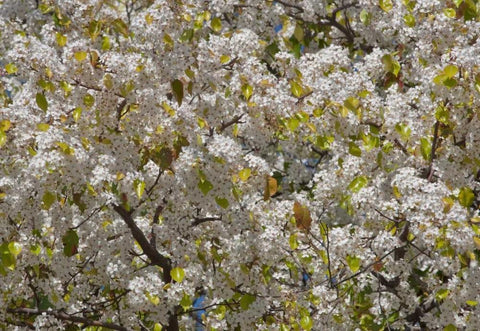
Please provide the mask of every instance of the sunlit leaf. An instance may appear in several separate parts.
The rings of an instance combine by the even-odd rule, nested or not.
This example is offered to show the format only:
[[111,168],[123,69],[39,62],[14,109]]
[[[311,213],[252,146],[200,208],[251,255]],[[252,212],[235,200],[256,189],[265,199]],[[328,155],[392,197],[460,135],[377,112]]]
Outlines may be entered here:
[[135,179],[133,182],[133,186],[136,194],[139,200],[142,196],[144,192],[145,186],[145,182],[139,179]]
[[174,267],[170,272],[170,274],[173,280],[179,283],[182,282],[185,276],[185,272],[182,268],[178,267]]
[[469,208],[473,203],[475,198],[475,195],[472,190],[468,187],[465,187],[461,188],[459,193],[458,196],[458,200],[461,206]]
[[353,273],[357,272],[360,268],[361,264],[361,259],[355,256],[350,256],[349,254],[346,258],[348,266]]
[[249,168],[245,168],[238,172],[238,174],[240,179],[244,182],[246,182],[250,176],[251,174],[251,169]]
[[364,187],[368,184],[368,180],[366,176],[358,176],[351,181],[348,187],[348,189],[355,193],[357,193]]
[[266,177],[266,181],[264,193],[264,199],[265,201],[270,199],[270,197],[274,195],[277,191],[278,187],[277,186],[277,180],[273,177],[267,175]]

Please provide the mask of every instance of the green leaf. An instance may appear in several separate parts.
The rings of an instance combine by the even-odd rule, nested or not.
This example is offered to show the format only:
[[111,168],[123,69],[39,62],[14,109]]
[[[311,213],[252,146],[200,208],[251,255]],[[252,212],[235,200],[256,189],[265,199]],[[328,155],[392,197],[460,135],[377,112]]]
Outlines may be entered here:
[[457,331],[457,327],[456,326],[452,324],[448,324],[448,325],[444,327],[443,331]]
[[0,245],[0,258],[1,262],[0,267],[0,274],[5,275],[6,275],[6,270],[4,270],[4,268],[11,269],[9,270],[14,270],[16,265],[16,260],[15,255],[11,252],[9,248],[9,244],[7,242],[5,242]]
[[405,24],[409,27],[414,27],[416,23],[415,18],[413,15],[409,14],[408,14],[404,16],[404,20]]
[[129,36],[128,25],[122,20],[118,18],[112,22],[113,27],[116,32],[121,34],[126,38]]
[[349,153],[354,156],[359,157],[361,156],[362,152],[359,146],[354,143],[355,142],[350,142],[349,145]]
[[37,129],[38,129],[43,132],[49,131],[48,130],[50,126],[48,123],[40,123],[38,124],[37,125]]
[[9,251],[12,255],[16,257],[20,254],[22,250],[22,246],[17,242],[13,242],[15,241],[8,243],[8,247]]
[[409,139],[411,132],[411,130],[406,124],[402,123],[397,123],[395,127],[396,132],[400,134],[401,138],[403,141],[407,141]]
[[291,87],[291,91],[294,96],[298,98],[300,98],[303,94],[303,87],[297,82],[293,80],[291,80],[290,83]]
[[226,198],[216,197],[215,200],[218,205],[224,209],[227,209],[229,205],[229,203],[227,199]]
[[133,186],[136,194],[139,200],[142,196],[144,192],[145,186],[145,182],[139,179],[135,179],[133,183]]
[[438,85],[443,84],[443,83],[447,78],[445,74],[443,73],[442,73],[438,75],[433,78],[433,82]]
[[82,112],[82,108],[80,107],[76,107],[73,112],[72,115],[75,122],[78,122],[81,116]]
[[171,82],[171,85],[172,91],[179,106],[181,106],[184,95],[184,93],[183,84],[181,80],[175,79],[175,80]]
[[467,300],[466,303],[468,306],[475,307],[477,304],[478,306],[478,301],[471,300]]
[[294,117],[287,119],[287,126],[290,131],[293,132],[297,129],[300,123],[298,119]]
[[360,104],[360,102],[357,98],[353,97],[348,97],[344,102],[344,106],[349,110],[353,112],[355,112],[358,108]]
[[368,26],[370,24],[371,20],[371,14],[364,9],[362,9],[362,11],[360,13],[360,20],[364,25]]
[[0,130],[0,148],[4,146],[5,145],[7,141],[7,137],[6,133],[2,130]]
[[435,117],[438,121],[444,124],[448,124],[449,120],[449,113],[450,115],[449,109],[445,107],[442,105],[443,106],[439,106],[436,108]]
[[182,42],[190,42],[193,38],[194,34],[194,30],[192,29],[185,29],[179,39]]
[[301,327],[305,330],[309,331],[310,330],[313,328],[313,321],[309,314],[305,314],[305,315],[301,317],[300,322]]
[[252,86],[248,84],[243,84],[241,88],[243,96],[244,96],[247,101],[249,100],[253,92],[253,90]]
[[348,186],[348,189],[355,193],[357,193],[364,187],[368,184],[368,178],[365,176],[358,176],[352,180]]
[[154,331],[162,331],[162,325],[159,323],[155,323],[153,330]]
[[13,63],[8,63],[5,67],[5,69],[8,74],[12,74],[16,73],[18,69],[17,68],[15,64]]
[[391,0],[379,0],[379,5],[382,10],[386,12],[388,12],[393,9],[393,4]]
[[430,161],[431,153],[431,140],[427,138],[424,137],[420,139],[420,149],[422,157],[427,161]]
[[296,39],[300,42],[302,42],[304,38],[304,31],[302,26],[298,23],[297,23],[294,30],[294,34],[293,34]]
[[349,254],[346,258],[348,266],[353,273],[357,272],[360,268],[361,264],[361,259],[355,256],[350,256]]
[[213,184],[212,186],[211,182],[206,179],[201,179],[198,184],[198,186],[201,191],[204,195],[207,195],[209,191],[213,189]]
[[458,72],[458,67],[454,65],[447,65],[444,69],[443,71],[446,76],[446,77],[451,78],[455,76]]
[[457,86],[457,80],[453,78],[448,78],[443,81],[443,85],[449,89],[453,88],[453,87]]
[[475,194],[473,192],[469,187],[464,187],[462,188],[461,188],[459,193],[458,196],[458,200],[461,206],[468,208],[469,207],[473,204],[475,198]]
[[84,51],[78,51],[74,53],[74,57],[76,61],[81,62],[85,60],[87,56],[87,53]]
[[211,20],[211,24],[210,25],[213,31],[218,32],[220,32],[222,28],[222,26],[221,19],[218,17],[216,17]]
[[54,193],[47,191],[43,194],[42,200],[42,204],[41,208],[45,210],[49,210],[52,205],[56,200],[56,196]]
[[238,174],[241,181],[242,180],[243,182],[247,181],[251,174],[251,169],[249,168],[245,168],[238,172]]
[[394,59],[394,58],[391,54],[387,54],[382,57],[382,62],[384,65],[384,69],[388,72],[392,73],[397,77],[401,67],[398,61]]
[[103,36],[102,38],[101,49],[105,51],[110,49],[111,45],[110,44],[110,40],[108,36]]
[[181,305],[185,312],[186,311],[191,307],[192,303],[190,296],[186,293],[185,292],[180,302],[180,307]]
[[37,93],[36,96],[36,102],[40,109],[46,112],[48,108],[48,103],[46,98],[43,93]]
[[84,105],[87,107],[91,107],[93,106],[95,102],[95,98],[90,94],[87,93],[84,97],[83,100]]
[[179,283],[182,282],[185,276],[185,273],[183,269],[179,267],[175,267],[177,268],[173,268],[170,272],[170,274],[173,280]]
[[293,250],[297,249],[299,245],[297,239],[297,234],[295,233],[293,234],[291,234],[289,238],[289,244],[291,249]]
[[249,294],[245,294],[241,297],[240,302],[240,306],[243,310],[247,310],[252,303],[255,302],[256,298],[255,296]]
[[67,36],[64,35],[58,32],[56,34],[56,40],[57,44],[61,47],[64,47],[66,45],[67,41]]
[[435,296],[435,298],[439,301],[441,301],[447,298],[449,294],[450,290],[448,289],[442,289],[438,290]]
[[463,0],[453,0],[453,2],[456,6],[457,8],[465,1]]
[[454,18],[456,17],[456,13],[455,9],[451,8],[445,8],[443,11],[444,15],[449,18]]
[[71,229],[66,232],[66,233],[62,238],[62,242],[64,246],[64,250],[63,251],[65,256],[70,257],[74,255],[78,252],[78,248],[79,238],[75,230]]

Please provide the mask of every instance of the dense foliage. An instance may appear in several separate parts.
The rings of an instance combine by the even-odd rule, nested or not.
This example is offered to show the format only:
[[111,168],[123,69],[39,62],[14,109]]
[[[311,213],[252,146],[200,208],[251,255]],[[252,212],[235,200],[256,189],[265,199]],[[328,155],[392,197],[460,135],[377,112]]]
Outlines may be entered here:
[[0,327],[4,329],[131,330],[326,330],[331,329],[408,330],[414,327],[435,330],[480,330],[479,301],[480,216],[478,211],[480,186],[480,3],[476,0],[351,0],[264,0],[4,0],[0,2],[0,236]]

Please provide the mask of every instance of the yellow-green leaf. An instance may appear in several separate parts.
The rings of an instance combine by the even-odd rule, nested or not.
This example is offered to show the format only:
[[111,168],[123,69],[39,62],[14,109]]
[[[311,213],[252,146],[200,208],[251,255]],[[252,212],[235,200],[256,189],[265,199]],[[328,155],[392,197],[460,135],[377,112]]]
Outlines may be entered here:
[[409,14],[408,14],[404,16],[404,20],[405,24],[409,27],[414,27],[416,23],[415,18],[413,15]]
[[388,12],[393,9],[393,4],[391,0],[379,0],[379,5],[382,10],[386,12]]
[[74,58],[79,62],[80,62],[86,59],[87,55],[87,52],[83,51],[78,51],[74,53]]
[[177,268],[173,268],[170,272],[170,274],[173,280],[180,283],[181,282],[182,282],[185,276],[185,273],[183,269],[179,267],[175,267]]
[[82,108],[80,107],[76,107],[72,113],[73,118],[75,122],[78,122],[81,116],[82,112]]
[[38,124],[37,125],[37,129],[38,129],[43,132],[48,131],[48,130],[50,126],[48,123],[40,123]]
[[357,176],[357,177],[353,179],[350,183],[348,187],[348,189],[355,193],[359,192],[360,190],[368,184],[368,178],[365,176]]
[[451,8],[445,8],[443,11],[444,15],[449,18],[454,18],[456,17],[456,13],[455,9]]
[[222,28],[222,26],[221,19],[218,17],[216,17],[211,20],[211,24],[210,25],[213,31],[218,32],[220,32]]
[[5,132],[0,130],[0,148],[4,146],[5,145],[7,141],[7,137]]
[[443,71],[445,75],[447,78],[451,78],[455,76],[458,72],[458,67],[454,65],[447,65],[444,69]]
[[473,203],[475,198],[475,195],[472,190],[468,187],[465,187],[461,188],[459,193],[458,196],[458,200],[461,206],[469,208]]
[[12,74],[16,73],[18,69],[17,69],[16,65],[12,63],[8,63],[5,67],[5,69],[8,74]]
[[357,272],[360,268],[361,264],[361,259],[355,256],[350,256],[349,254],[346,258],[348,266],[353,273]]
[[5,132],[9,130],[11,126],[11,124],[10,120],[7,119],[5,120],[0,121],[0,131],[4,131]]
[[303,94],[303,88],[299,83],[294,80],[291,80],[290,83],[291,87],[291,91],[294,96],[298,98],[300,98]]
[[64,47],[66,45],[67,41],[67,36],[64,35],[58,32],[56,34],[56,40],[57,44],[61,47]]
[[243,84],[241,88],[243,96],[244,96],[247,101],[249,100],[253,92],[253,90],[252,86],[248,84]]
[[145,186],[145,182],[139,179],[135,179],[133,183],[133,186],[136,194],[139,200],[141,198],[144,192]]
[[249,168],[245,168],[238,172],[239,177],[243,182],[247,181],[251,174],[251,169]]
[[355,142],[350,142],[349,145],[349,153],[354,156],[359,157],[361,156],[362,152],[359,146],[354,143]]

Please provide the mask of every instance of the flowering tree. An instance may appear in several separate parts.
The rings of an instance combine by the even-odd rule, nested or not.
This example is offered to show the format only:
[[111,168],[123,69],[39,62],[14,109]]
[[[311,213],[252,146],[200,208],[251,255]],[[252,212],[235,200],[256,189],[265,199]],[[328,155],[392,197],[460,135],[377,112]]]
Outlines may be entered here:
[[480,231],[479,225],[480,133],[479,3],[473,0],[429,1],[216,0],[212,1],[174,0],[5,0],[0,2],[2,76],[0,83],[0,273],[1,277],[0,324],[2,328],[147,330],[250,330],[405,329],[478,330]]

